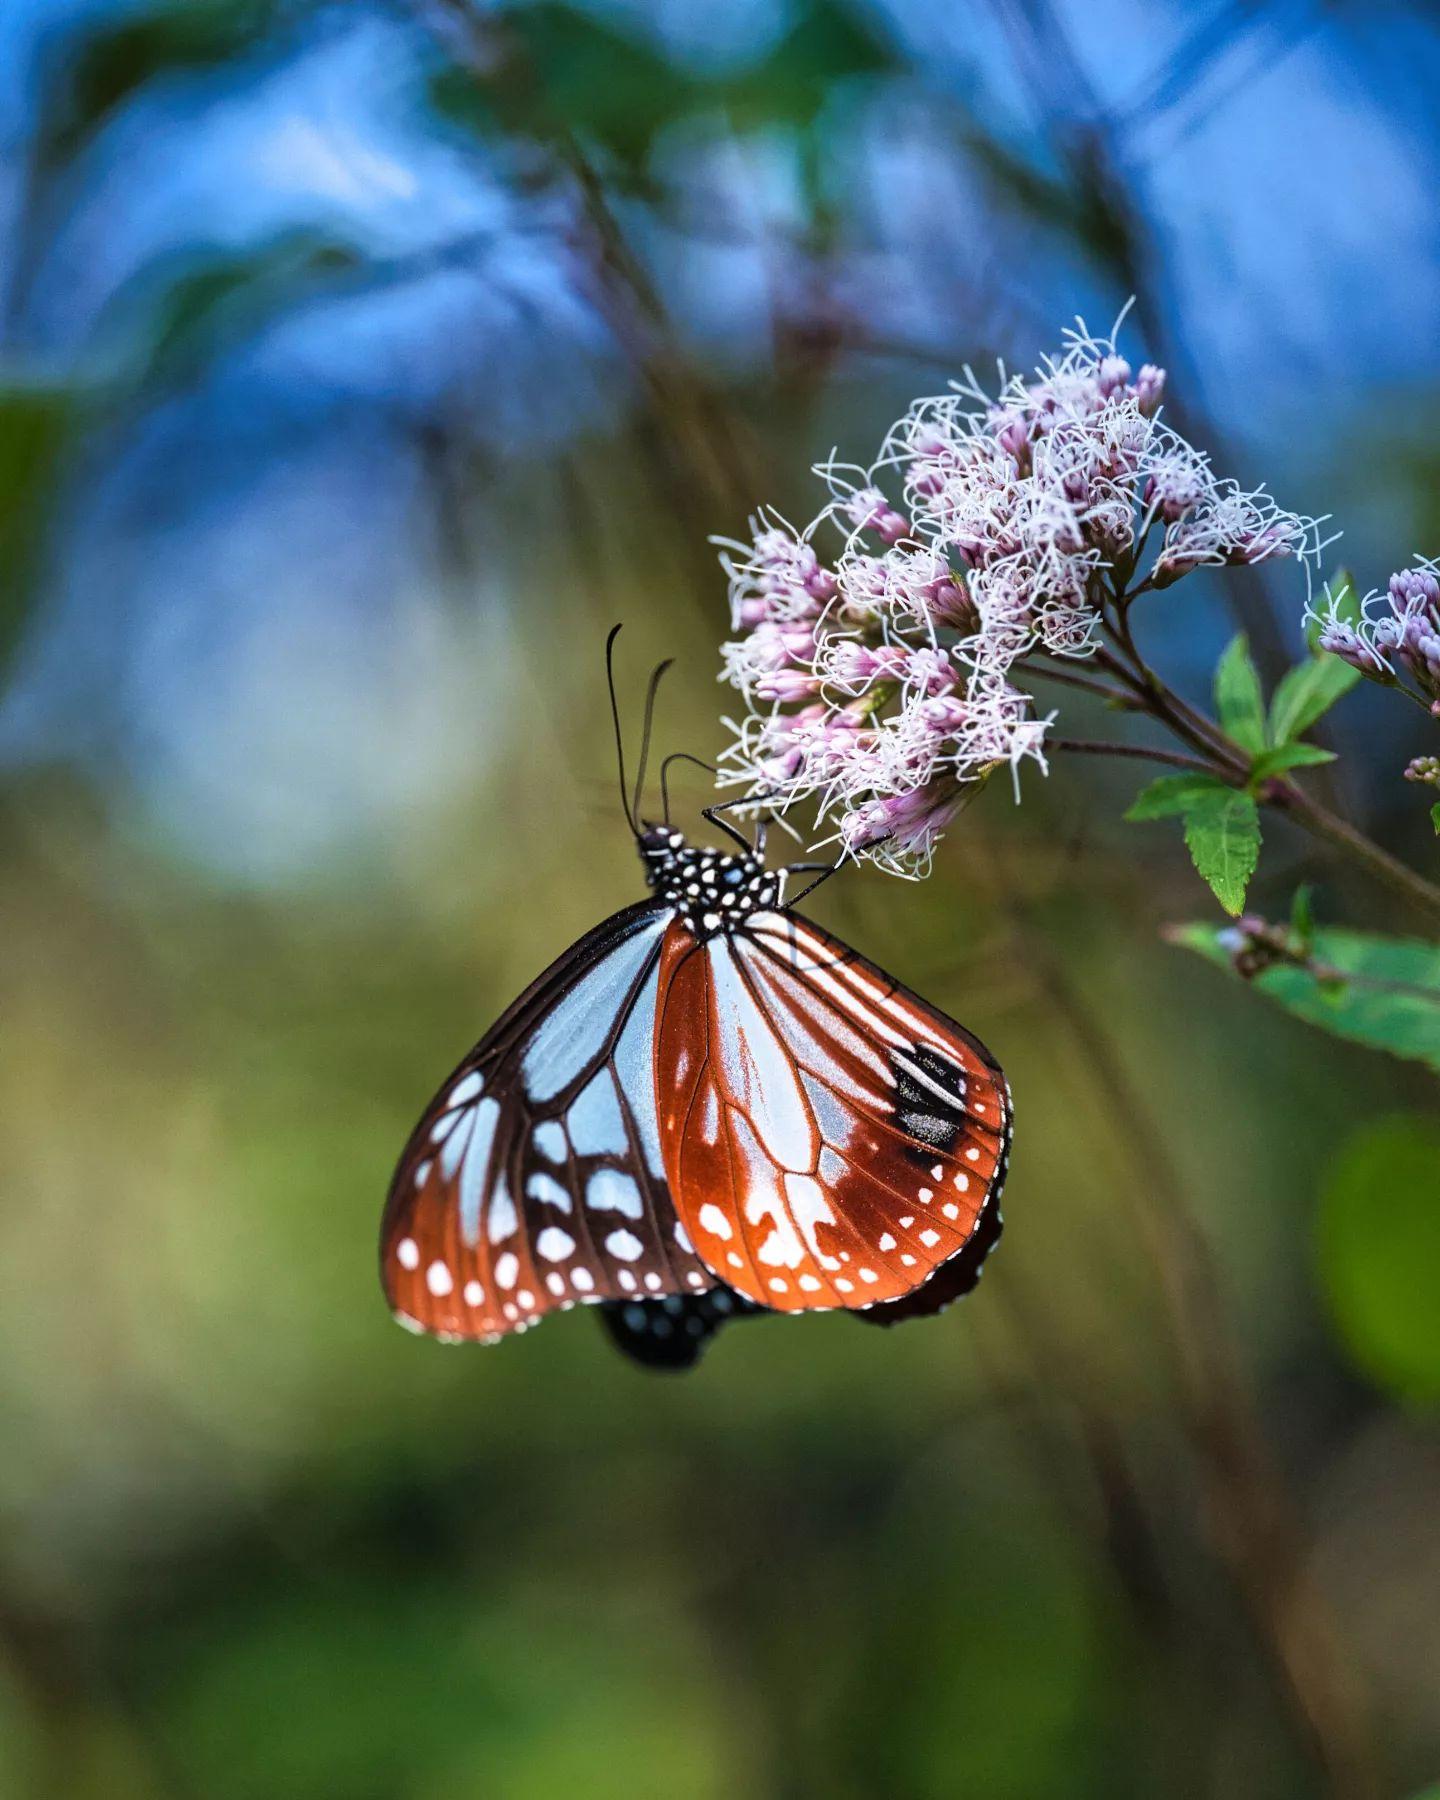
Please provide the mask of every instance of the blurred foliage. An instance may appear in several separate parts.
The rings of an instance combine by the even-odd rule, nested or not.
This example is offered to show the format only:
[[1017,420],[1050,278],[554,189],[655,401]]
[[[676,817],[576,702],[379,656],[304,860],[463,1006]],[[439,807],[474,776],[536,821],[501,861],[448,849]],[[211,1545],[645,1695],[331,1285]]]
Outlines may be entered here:
[[[377,1291],[374,1232],[391,1161],[439,1072],[562,945],[640,889],[631,845],[616,821],[597,647],[613,616],[680,663],[660,735],[711,729],[717,588],[696,596],[692,543],[656,496],[643,398],[590,412],[572,437],[478,457],[464,421],[582,379],[533,320],[533,364],[486,312],[437,315],[362,339],[391,384],[302,388],[317,350],[269,364],[281,426],[234,369],[267,326],[352,298],[395,272],[331,198],[306,225],[144,240],[70,346],[26,310],[82,204],[90,174],[130,181],[110,128],[142,118],[167,158],[289,52],[306,20],[407,29],[412,11],[257,0],[171,0],[54,19],[38,61],[0,434],[0,660],[78,569],[93,604],[59,661],[115,644],[100,683],[124,719],[83,775],[9,766],[0,785],[0,1243],[11,1295],[0,1315],[0,1793],[21,1800],[265,1800],[837,1795],[1315,1800],[1322,1785],[1234,1591],[1184,1415],[1160,1240],[1173,1207],[1194,1217],[1312,1551],[1335,1546],[1381,1622],[1398,1567],[1424,1603],[1424,1543],[1377,1546],[1372,1428],[1421,1436],[1438,1384],[1433,1317],[1435,1127],[1419,1114],[1360,1131],[1334,1160],[1328,1122],[1421,1105],[1440,1047],[1425,998],[1274,968],[1254,983],[1276,1008],[1153,941],[1194,881],[1168,866],[1137,883],[1131,843],[1061,770],[1016,813],[992,795],[919,888],[865,876],[826,885],[815,912],[994,1042],[1020,1099],[1005,1239],[976,1296],[938,1321],[883,1335],[840,1318],[758,1322],[724,1335],[694,1378],[665,1384],[620,1363],[582,1312],[493,1352],[451,1351],[396,1332]],[[586,155],[628,229],[677,125],[782,138],[800,153],[804,255],[833,196],[812,167],[821,153],[855,157],[849,199],[867,199],[855,120],[885,91],[891,153],[925,127],[990,190],[1004,292],[1044,231],[1064,236],[1066,276],[1133,258],[1133,228],[1091,151],[1072,164],[1045,135],[982,129],[988,68],[953,82],[862,5],[797,3],[748,58],[678,60],[620,9],[417,7],[475,25],[480,55],[440,67],[439,32],[386,85],[441,109],[407,124],[449,162],[461,120],[536,260],[575,241],[530,202],[539,139]],[[286,881],[231,884],[162,813],[165,791],[220,776],[327,795],[339,769],[374,770],[380,740],[404,802]],[[752,434],[754,493],[912,391],[913,362],[842,356],[768,373],[701,370]],[[1300,741],[1353,678],[1335,659],[1310,657],[1264,701],[1243,643],[1227,657],[1221,705],[1263,778],[1328,754]],[[982,215],[950,270],[919,187],[929,265],[882,262],[883,235],[846,216],[866,279],[957,293],[954,348],[989,354]],[[1402,1696],[1357,1652],[1380,1692],[1387,1792],[1411,1788],[1433,1768],[1440,1713],[1423,1679]],[[1429,946],[1323,929],[1309,941],[1340,972],[1440,988]],[[333,513],[354,561],[398,564],[369,612],[303,529]],[[193,603],[149,615],[110,569],[132,555],[178,566]],[[370,456],[365,493],[305,483],[310,436]],[[128,483],[113,537],[84,538],[84,503],[122,465]],[[437,754],[404,760],[447,675],[460,693]],[[369,495],[418,525],[396,554],[367,535]],[[1195,814],[1182,776],[1153,784],[1134,817]],[[1199,855],[1237,908],[1250,867],[1207,842]],[[785,240],[763,246],[778,292],[813,274]],[[350,629],[381,668],[378,698],[353,693]],[[303,727],[304,766],[265,762],[266,733]],[[204,529],[253,490],[270,496],[229,537]],[[887,221],[911,170],[876,164]],[[425,461],[389,415],[425,411]],[[469,372],[438,397],[417,398],[436,365]],[[1227,964],[1217,933],[1192,926],[1186,944]],[[845,308],[863,311],[865,281],[838,281]],[[1324,1027],[1303,1046],[1284,1010]],[[491,301],[489,265],[460,272]]]
[[[1277,964],[1249,978],[1252,988],[1304,1020],[1333,1035],[1423,1063],[1440,1073],[1440,947],[1421,940],[1397,938],[1324,926],[1313,931],[1305,964]],[[1195,951],[1222,968],[1233,969],[1233,951],[1223,928],[1197,923],[1171,929],[1170,941]]]
[[227,67],[236,58],[267,43],[273,26],[296,8],[287,0],[171,0],[114,17],[91,16],[53,33],[42,73],[34,154],[42,170],[50,171],[77,158],[130,100],[159,80]]
[[0,690],[7,667],[22,637],[40,576],[50,508],[57,490],[64,453],[77,408],[75,396],[64,387],[0,386]]
[[1317,1259],[1327,1300],[1348,1351],[1373,1380],[1406,1401],[1440,1404],[1440,1309],[1436,1303],[1436,1273],[1440,1268],[1440,1127],[1433,1118],[1406,1117],[1367,1126],[1348,1140],[1323,1190],[1317,1226]]
[[169,388],[190,381],[213,366],[215,359],[279,318],[334,295],[345,280],[365,272],[370,265],[354,248],[319,230],[295,228],[244,250],[194,244],[170,257],[155,258],[111,297],[97,328],[130,353],[121,362],[151,402]]
[[511,9],[506,20],[513,40],[490,81],[478,80],[472,68],[450,66],[435,78],[434,93],[442,114],[484,132],[530,128],[543,132],[559,127],[608,154],[623,171],[641,173],[660,134],[681,121],[697,115],[720,115],[737,131],[771,127],[810,128],[832,96],[836,82],[880,74],[893,67],[893,57],[862,11],[835,0],[814,0],[791,9],[792,22],[773,47],[744,67],[717,75],[684,71],[638,38],[578,7],[543,2]]

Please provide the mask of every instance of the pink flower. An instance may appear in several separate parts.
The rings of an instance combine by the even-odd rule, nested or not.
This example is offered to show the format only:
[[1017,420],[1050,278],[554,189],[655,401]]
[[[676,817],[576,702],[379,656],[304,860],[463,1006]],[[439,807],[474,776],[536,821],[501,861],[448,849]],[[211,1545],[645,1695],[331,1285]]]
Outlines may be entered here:
[[[1282,511],[1262,492],[1248,494],[1213,475],[1207,459],[1158,419],[1165,373],[1145,363],[1136,375],[1111,338],[1094,338],[1081,325],[1032,377],[1001,377],[998,394],[986,393],[969,369],[948,393],[917,400],[889,430],[873,465],[820,464],[829,502],[802,533],[768,512],[752,521],[752,543],[722,545],[737,637],[724,648],[724,672],[747,706],[723,761],[723,779],[780,808],[808,803],[848,854],[866,855],[894,872],[918,873],[966,796],[998,769],[1033,763],[1044,771],[1047,726],[1015,679],[1033,653],[1082,658],[1093,654],[1106,627],[1105,604],[1150,550],[1149,586],[1167,587],[1201,566],[1316,553],[1316,523]],[[1440,678],[1440,618],[1427,598],[1398,625],[1395,649]]]

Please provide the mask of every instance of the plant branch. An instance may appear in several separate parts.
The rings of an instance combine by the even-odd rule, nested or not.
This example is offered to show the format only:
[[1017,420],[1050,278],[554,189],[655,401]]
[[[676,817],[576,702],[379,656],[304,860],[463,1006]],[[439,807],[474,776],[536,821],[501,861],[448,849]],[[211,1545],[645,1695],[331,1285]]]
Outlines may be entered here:
[[1368,871],[1371,876],[1433,920],[1440,923],[1440,889],[1293,782],[1277,779],[1262,784],[1260,798]]
[[1103,755],[1151,761],[1224,778],[1228,772],[1213,760],[1153,747],[1116,742],[1068,739],[1051,737],[1046,740],[1049,747],[1074,754]]
[[[1187,744],[1211,759],[1208,768],[1242,786],[1249,774],[1250,757],[1223,734],[1217,725],[1174,692],[1143,658],[1120,607],[1109,626],[1117,641],[1118,651],[1102,645],[1095,655],[1098,663],[1136,694],[1141,706]],[[1440,889],[1291,780],[1274,778],[1260,783],[1257,799],[1282,813],[1367,871],[1371,876],[1434,921],[1440,921]]]

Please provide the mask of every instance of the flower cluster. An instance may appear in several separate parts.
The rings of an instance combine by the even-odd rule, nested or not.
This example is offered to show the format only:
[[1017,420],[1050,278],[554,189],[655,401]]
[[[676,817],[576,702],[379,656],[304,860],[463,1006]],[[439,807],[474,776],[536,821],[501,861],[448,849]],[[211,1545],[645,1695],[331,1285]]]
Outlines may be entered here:
[[1196,568],[1307,554],[1315,525],[1213,474],[1207,458],[1159,420],[1165,373],[1149,364],[1134,372],[1110,338],[1096,339],[1080,328],[1030,379],[1001,377],[1000,393],[988,397],[969,370],[949,394],[915,402],[886,436],[876,463],[865,469],[828,462],[815,470],[829,488],[830,502],[803,532],[769,512],[757,516],[749,543],[722,542],[736,636],[723,650],[723,676],[743,694],[747,710],[722,761],[722,777],[778,810],[809,800],[843,849],[903,874],[924,873],[937,838],[965,800],[997,767],[1044,763],[1047,726],[1013,678],[1026,657],[1083,658],[1096,650],[1110,614],[1140,591],[1165,589]]
[[1326,594],[1311,616],[1320,624],[1319,647],[1337,655],[1371,679],[1389,685],[1409,679],[1421,699],[1440,718],[1440,560],[1417,558],[1415,567],[1393,573],[1384,592],[1372,591],[1363,598],[1356,613],[1347,607],[1345,592]]

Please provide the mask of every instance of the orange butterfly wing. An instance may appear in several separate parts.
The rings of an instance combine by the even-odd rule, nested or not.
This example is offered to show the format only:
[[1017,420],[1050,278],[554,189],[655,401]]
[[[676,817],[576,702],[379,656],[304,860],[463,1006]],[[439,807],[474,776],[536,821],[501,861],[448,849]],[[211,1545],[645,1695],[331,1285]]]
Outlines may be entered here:
[[866,1309],[914,1296],[986,1229],[991,1236],[1009,1151],[1013,1116],[1008,1087],[996,1060],[974,1036],[814,925],[791,912],[757,913],[739,930],[702,944],[673,921],[661,946],[655,1053],[659,1127],[667,1179],[677,1215],[706,1266],[747,1298],[776,1310]]

